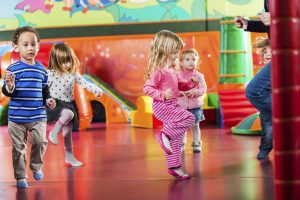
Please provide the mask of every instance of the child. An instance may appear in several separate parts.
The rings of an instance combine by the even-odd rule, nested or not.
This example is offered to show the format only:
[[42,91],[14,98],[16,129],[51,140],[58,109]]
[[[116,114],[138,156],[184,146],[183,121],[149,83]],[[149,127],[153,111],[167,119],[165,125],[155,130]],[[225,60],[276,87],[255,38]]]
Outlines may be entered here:
[[153,98],[153,108],[154,116],[163,122],[163,128],[157,137],[160,144],[165,153],[166,159],[167,161],[168,173],[180,180],[188,179],[189,175],[182,171],[181,166],[182,165],[180,147],[184,134],[193,124],[195,120],[194,116],[189,112],[179,107],[177,103],[177,99],[179,95],[177,73],[174,68],[174,64],[183,46],[182,40],[174,33],[166,30],[162,30],[155,35],[152,42],[152,46],[150,52],[150,59],[145,76],[146,81],[144,87],[144,92]]
[[271,60],[271,55],[270,42],[268,38],[264,38],[260,37],[258,38],[257,38],[255,43],[253,44],[253,48],[256,48],[260,50],[262,57],[263,64],[268,64]]
[[73,154],[72,133],[73,123],[77,116],[76,108],[74,102],[74,85],[76,81],[79,84],[84,88],[88,89],[90,92],[95,93],[99,98],[103,93],[102,89],[91,83],[86,81],[77,71],[77,67],[79,66],[79,62],[76,56],[71,48],[67,45],[63,43],[59,43],[54,45],[51,50],[48,69],[49,69],[49,88],[51,96],[56,99],[57,105],[55,109],[51,110],[47,109],[48,122],[56,122],[54,128],[50,131],[49,136],[49,140],[54,144],[58,144],[58,135],[61,130],[63,135],[64,140],[65,156],[65,162],[75,167],[84,165],[79,161],[75,158]]
[[2,88],[2,92],[7,96],[11,97],[9,104],[8,115],[8,132],[12,141],[12,153],[14,173],[18,188],[28,188],[26,166],[26,148],[28,136],[27,131],[30,133],[31,150],[30,159],[30,168],[33,172],[34,179],[38,181],[42,180],[43,174],[41,170],[43,166],[43,157],[47,146],[46,129],[46,117],[45,104],[52,109],[55,107],[55,101],[50,98],[47,84],[48,76],[47,72],[44,66],[35,60],[35,58],[39,50],[39,44],[40,40],[38,32],[34,29],[30,27],[17,28],[13,36],[13,50],[20,54],[20,60],[10,65],[7,70],[5,76],[5,83]]
[[[202,97],[206,92],[207,87],[205,81],[204,76],[196,70],[198,65],[199,57],[198,52],[194,49],[187,49],[189,50],[184,50],[181,54],[179,59],[181,68],[178,75],[179,79],[179,86],[180,94],[178,99],[178,103],[182,108],[186,109],[194,115],[196,119],[192,127],[193,142],[192,144],[193,152],[202,152],[201,130],[200,132],[199,122],[205,119],[204,118],[202,107],[204,103]],[[185,147],[186,139],[186,134],[183,140],[182,149],[180,150],[184,151]],[[186,87],[182,86],[186,85]]]

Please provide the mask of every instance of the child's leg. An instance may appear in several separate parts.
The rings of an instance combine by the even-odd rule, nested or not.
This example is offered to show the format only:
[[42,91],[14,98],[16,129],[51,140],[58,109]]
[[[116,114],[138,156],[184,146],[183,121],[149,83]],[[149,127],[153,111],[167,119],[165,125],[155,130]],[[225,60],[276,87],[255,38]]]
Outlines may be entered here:
[[201,133],[199,125],[199,121],[198,123],[194,123],[191,130],[192,130],[193,140],[193,142],[200,142],[201,140]]
[[8,132],[11,138],[12,142],[12,157],[13,163],[14,175],[16,180],[24,180],[28,188],[28,184],[26,182],[27,177],[26,168],[26,156],[27,140],[27,136],[26,125],[20,123],[20,124],[8,121]]
[[36,121],[38,122],[33,122],[28,124],[28,128],[30,133],[31,151],[30,156],[30,168],[33,172],[34,174],[34,178],[37,180],[41,180],[43,177],[41,170],[43,166],[43,157],[45,153],[48,141],[47,142],[46,133],[46,122],[40,121]]
[[62,130],[63,135],[64,139],[65,157],[65,162],[71,164],[73,166],[82,166],[83,164],[83,163],[79,161],[74,157],[73,153],[73,149],[72,132],[73,125],[74,124],[70,123],[66,125],[65,125]]
[[64,125],[69,123],[73,118],[74,117],[74,113],[69,109],[63,109],[60,117],[56,123],[53,129],[50,131],[49,136],[49,140],[54,144],[58,144],[58,135]]
[[184,133],[194,124],[195,118],[193,114],[183,109],[178,106],[176,101],[172,102],[165,103],[157,102],[153,103],[153,110],[156,117],[164,123],[164,127],[163,127],[162,131],[165,135],[169,137],[172,150],[173,154],[171,155],[166,154],[167,166],[169,168],[177,168],[181,167],[181,160],[180,147]]
[[183,135],[174,140],[171,140],[170,143],[171,147],[173,151],[173,154],[171,155],[169,155],[165,153],[166,157],[167,165],[168,168],[180,168],[182,163],[181,160],[181,147]]
[[181,148],[183,137],[184,136],[180,137],[179,137],[175,140],[170,141],[171,146],[173,151],[173,154],[171,155],[165,154],[167,162],[168,169],[168,173],[173,176],[180,180],[190,179],[189,175],[182,171],[181,166],[182,166],[181,153]]
[[193,152],[201,152],[202,150],[201,132],[200,130],[199,123],[198,121],[196,124],[195,122],[193,126],[192,127],[193,143],[192,142]]
[[187,132],[185,132],[182,140],[181,147],[181,152],[185,151],[187,140]]

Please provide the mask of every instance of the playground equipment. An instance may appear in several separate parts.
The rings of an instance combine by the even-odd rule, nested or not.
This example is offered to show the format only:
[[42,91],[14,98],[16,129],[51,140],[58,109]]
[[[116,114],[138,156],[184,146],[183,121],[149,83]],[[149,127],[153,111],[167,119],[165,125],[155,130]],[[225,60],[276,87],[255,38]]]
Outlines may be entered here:
[[261,129],[259,113],[255,113],[247,117],[240,122],[234,127],[231,128],[232,133],[237,134],[254,135],[260,135],[261,133]]
[[233,23],[233,17],[224,17],[221,21],[221,45],[220,54],[219,77],[219,86],[218,95],[219,93],[221,127],[230,127],[235,125],[243,119],[251,114],[258,112],[245,97],[245,84],[253,77],[252,62],[252,54],[250,42],[250,36],[248,32],[237,29]]
[[[93,117],[93,112],[90,101],[97,101],[102,104],[105,108],[106,120],[107,123],[119,123],[123,122],[128,123],[130,122],[130,112],[135,109],[135,106],[131,104],[119,95],[111,88],[100,80],[85,74],[84,78],[94,83],[99,86],[103,89],[104,93],[103,97],[98,98],[93,94],[75,84],[74,92],[75,100],[79,115],[79,130],[84,130],[89,127]],[[8,66],[15,61],[19,60],[19,54],[10,51],[3,55],[1,62],[1,73],[2,79]],[[50,51],[53,43],[41,43],[39,53],[36,59],[40,62],[45,66],[49,65],[48,64],[48,60]],[[0,124],[2,125],[7,124],[7,110],[9,99],[0,92],[0,118],[1,116]],[[2,80],[0,83],[4,84]]]

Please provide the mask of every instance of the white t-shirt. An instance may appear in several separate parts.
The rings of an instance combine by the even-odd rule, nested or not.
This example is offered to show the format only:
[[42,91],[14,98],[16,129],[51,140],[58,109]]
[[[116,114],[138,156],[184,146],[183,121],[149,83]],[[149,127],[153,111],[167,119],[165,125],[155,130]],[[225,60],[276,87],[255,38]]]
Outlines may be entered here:
[[95,94],[103,93],[102,89],[94,84],[87,81],[78,73],[74,74],[58,74],[53,72],[55,71],[51,70],[48,70],[48,82],[50,94],[53,98],[68,102],[70,102],[74,100],[74,87],[75,81],[82,87],[86,89]]

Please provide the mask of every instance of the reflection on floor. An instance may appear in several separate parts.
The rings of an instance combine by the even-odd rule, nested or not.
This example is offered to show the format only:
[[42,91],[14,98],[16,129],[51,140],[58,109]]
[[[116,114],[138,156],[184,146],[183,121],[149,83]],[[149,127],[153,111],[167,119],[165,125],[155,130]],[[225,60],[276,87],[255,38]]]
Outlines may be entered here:
[[[92,125],[89,130],[73,133],[75,154],[77,158],[85,163],[84,167],[74,168],[64,165],[64,154],[61,136],[57,146],[49,144],[45,157],[45,165],[43,169],[45,176],[42,182],[35,182],[28,167],[28,179],[30,187],[24,190],[17,190],[13,176],[11,156],[11,146],[10,139],[7,133],[7,127],[0,127],[0,156],[1,160],[0,171],[0,199],[33,199],[37,200],[44,199],[69,199],[91,200],[98,199],[131,199],[154,200],[158,199],[177,200],[183,199],[187,200],[200,199],[208,200],[223,199],[233,200],[238,199],[242,200],[255,199],[273,199],[273,154],[270,155],[270,160],[259,161],[255,158],[260,137],[254,136],[239,136],[230,134],[228,130],[220,129],[210,125],[202,126],[203,153],[193,154],[189,145],[183,158],[185,170],[194,178],[186,181],[177,181],[167,173],[163,153],[154,136],[160,130],[133,128],[126,124],[117,124],[107,125],[98,123]],[[188,133],[188,142],[191,143],[191,135]]]

